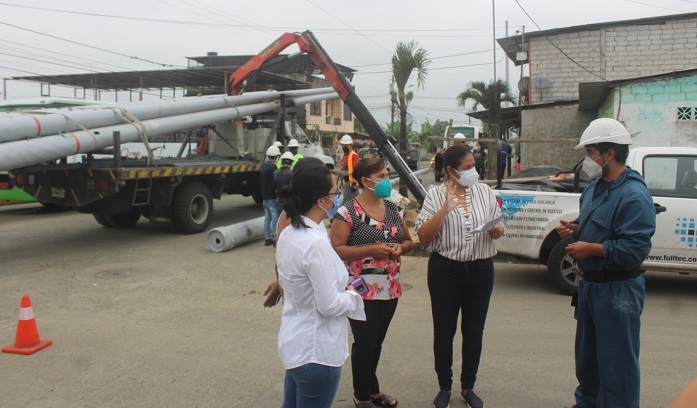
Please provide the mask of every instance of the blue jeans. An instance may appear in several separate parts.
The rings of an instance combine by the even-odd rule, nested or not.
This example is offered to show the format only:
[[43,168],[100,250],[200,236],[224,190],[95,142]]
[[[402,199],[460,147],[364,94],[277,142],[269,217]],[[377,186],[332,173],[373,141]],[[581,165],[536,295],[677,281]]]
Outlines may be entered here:
[[435,367],[440,389],[450,391],[452,387],[453,340],[457,330],[458,314],[462,311],[461,327],[462,339],[462,363],[460,381],[462,390],[472,390],[475,383],[481,356],[483,332],[494,283],[494,264],[491,258],[467,262],[456,262],[433,252],[429,260],[427,280],[431,301],[434,330],[434,346]]
[[284,389],[284,399],[282,408],[331,408],[337,392],[340,380],[342,369],[341,367],[332,367],[311,363],[294,368],[286,370]]
[[264,234],[265,240],[275,240],[276,230],[277,222],[278,224],[279,213],[276,201],[275,199],[263,199],[263,207],[265,212],[264,229]]
[[593,283],[580,280],[577,313],[577,327],[575,347],[576,374],[579,384],[575,392],[577,406],[583,408],[638,408],[640,399],[640,368],[639,363],[641,314],[644,306],[645,290],[645,282],[643,276],[605,283]]

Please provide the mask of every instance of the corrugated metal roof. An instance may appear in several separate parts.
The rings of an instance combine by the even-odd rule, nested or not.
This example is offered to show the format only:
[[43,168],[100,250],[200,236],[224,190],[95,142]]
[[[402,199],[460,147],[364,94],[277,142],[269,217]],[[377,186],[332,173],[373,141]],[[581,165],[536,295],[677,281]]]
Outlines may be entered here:
[[[61,75],[47,75],[12,77],[13,80],[31,81],[79,88],[105,90],[153,89],[172,88],[219,88],[221,93],[229,75],[239,67],[229,67],[192,68],[184,69],[92,73]],[[262,70],[256,78],[256,87],[248,90],[273,88],[277,90],[300,89],[309,87],[307,82],[268,72]]]

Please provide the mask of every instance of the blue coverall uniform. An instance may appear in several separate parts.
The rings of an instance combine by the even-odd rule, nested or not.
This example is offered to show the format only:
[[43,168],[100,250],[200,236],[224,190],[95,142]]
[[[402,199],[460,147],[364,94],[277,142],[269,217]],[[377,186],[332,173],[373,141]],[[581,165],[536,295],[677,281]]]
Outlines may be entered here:
[[[575,395],[578,408],[638,408],[640,395],[640,368],[639,363],[641,314],[643,309],[645,294],[645,283],[642,275],[631,278],[606,282],[596,282],[580,281],[577,311],[577,328],[575,346],[576,375],[579,382]],[[576,261],[582,271],[600,272],[611,278],[612,274],[638,269],[651,250],[651,238],[655,231],[656,215],[652,198],[641,175],[628,167],[618,178],[611,182],[607,189],[595,198],[593,193],[598,183],[598,179],[583,191],[580,201],[580,217],[574,222],[579,224],[578,241],[603,244],[604,257],[592,257]]]

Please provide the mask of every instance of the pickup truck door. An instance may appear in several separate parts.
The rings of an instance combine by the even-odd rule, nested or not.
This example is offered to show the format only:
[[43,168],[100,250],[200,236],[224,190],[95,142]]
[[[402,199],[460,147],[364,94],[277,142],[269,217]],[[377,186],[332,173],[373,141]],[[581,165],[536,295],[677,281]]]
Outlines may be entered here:
[[676,269],[686,272],[697,273],[697,156],[691,155],[682,155],[650,154],[643,157],[642,162],[642,173],[656,205],[665,207],[666,211],[656,214],[657,225],[656,232],[652,240],[652,249],[644,265],[647,270]]

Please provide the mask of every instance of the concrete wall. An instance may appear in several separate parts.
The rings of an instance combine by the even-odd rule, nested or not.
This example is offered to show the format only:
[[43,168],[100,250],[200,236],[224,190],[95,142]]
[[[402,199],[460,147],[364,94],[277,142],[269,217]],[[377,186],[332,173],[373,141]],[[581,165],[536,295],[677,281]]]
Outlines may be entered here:
[[[661,24],[616,26],[593,30],[558,34],[546,37],[534,37],[529,40],[531,89],[532,93],[531,103],[569,99],[578,99],[578,83],[583,82],[623,79],[692,68],[697,67],[697,18],[677,20],[668,20]],[[585,69],[576,64],[562,54],[547,38],[551,41]]]
[[697,146],[697,76],[646,82],[616,88],[598,112],[598,117],[616,117],[625,124],[630,133],[640,132],[633,139],[633,146]]
[[595,112],[589,112],[579,111],[577,104],[563,106],[545,107],[530,109],[524,109],[522,113],[523,133],[522,140],[574,139],[574,141],[567,141],[536,143],[521,143],[521,164],[523,168],[542,165],[548,165],[560,167],[564,170],[570,170],[573,165],[583,158],[585,152],[573,150],[584,129],[596,116]]

